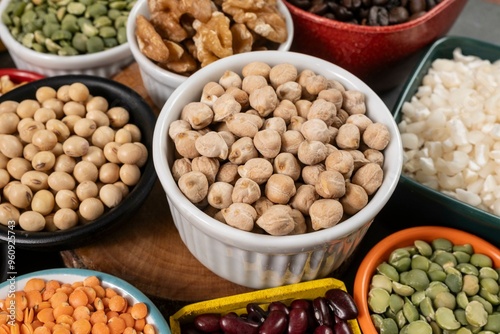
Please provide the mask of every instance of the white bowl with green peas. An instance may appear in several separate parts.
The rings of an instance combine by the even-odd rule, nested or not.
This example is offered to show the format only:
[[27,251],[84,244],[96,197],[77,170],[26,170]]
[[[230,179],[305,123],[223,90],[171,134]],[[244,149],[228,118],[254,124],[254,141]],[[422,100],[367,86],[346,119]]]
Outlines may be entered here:
[[111,1],[106,5],[101,3],[95,4],[89,1],[61,1],[56,4],[52,2],[39,2],[35,1],[28,3],[17,0],[5,0],[0,2],[0,35],[17,68],[36,72],[46,76],[53,76],[69,74],[83,74],[104,77],[110,77],[117,73],[132,62],[133,58],[126,37],[126,22],[129,11],[136,0]]

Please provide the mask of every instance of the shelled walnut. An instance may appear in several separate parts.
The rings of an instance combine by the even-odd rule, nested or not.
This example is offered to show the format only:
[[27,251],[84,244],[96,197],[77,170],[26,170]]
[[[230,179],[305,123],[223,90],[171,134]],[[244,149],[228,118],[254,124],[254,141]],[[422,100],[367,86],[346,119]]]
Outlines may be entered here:
[[180,74],[188,75],[205,66],[217,60],[234,54],[256,50],[277,49],[279,45],[287,40],[288,34],[285,17],[278,9],[276,0],[224,0],[215,2],[208,0],[196,1],[148,0],[148,6],[150,14],[149,19],[142,15],[137,16],[135,33],[139,47],[142,53],[161,67]]
[[[181,112],[181,120],[173,121],[169,128],[169,137],[174,141],[177,157],[172,166],[172,173],[184,195],[206,212],[213,212],[213,217],[229,225],[243,230],[274,235],[298,234],[332,227],[363,209],[383,182],[384,150],[391,140],[387,125],[371,120],[367,114],[363,93],[344,88],[338,81],[330,80],[307,69],[299,71],[295,66],[285,63],[273,66],[258,62],[247,64],[239,74],[233,71],[226,71],[219,80],[206,83],[199,100],[188,103]],[[234,88],[248,95],[248,105],[242,105],[227,97]],[[284,86],[292,87],[291,82],[300,85],[300,95],[276,93]],[[196,167],[203,158],[208,168]],[[221,110],[230,102],[238,107]],[[344,110],[342,106],[348,106],[350,111]]]

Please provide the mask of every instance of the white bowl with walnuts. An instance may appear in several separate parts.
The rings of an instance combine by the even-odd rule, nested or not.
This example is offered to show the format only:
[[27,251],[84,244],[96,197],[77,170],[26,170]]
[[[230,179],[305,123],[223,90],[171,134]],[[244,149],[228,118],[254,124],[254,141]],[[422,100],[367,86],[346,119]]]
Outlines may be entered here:
[[127,39],[134,58],[138,64],[143,83],[149,95],[157,107],[161,108],[172,92],[194,72],[218,59],[235,54],[257,50],[273,49],[283,51],[289,51],[293,42],[294,28],[290,13],[281,0],[237,1],[233,0],[213,1],[209,0],[173,2],[165,4],[155,0],[138,0],[129,15],[127,23]]
[[338,66],[314,57],[292,52],[263,51],[236,55],[222,59],[196,72],[175,90],[162,109],[155,127],[153,142],[153,159],[158,176],[165,191],[175,224],[183,241],[197,259],[216,274],[235,283],[252,288],[272,287],[325,277],[338,268],[356,249],[376,216],[390,198],[399,180],[402,163],[402,147],[400,135],[391,114],[381,99],[361,80]]

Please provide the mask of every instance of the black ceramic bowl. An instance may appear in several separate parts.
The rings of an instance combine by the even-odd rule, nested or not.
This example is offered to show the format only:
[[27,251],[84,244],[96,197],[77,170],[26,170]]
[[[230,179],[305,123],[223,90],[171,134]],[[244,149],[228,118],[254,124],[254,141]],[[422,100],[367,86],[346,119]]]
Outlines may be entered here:
[[130,189],[130,193],[125,197],[119,205],[111,209],[106,210],[104,214],[97,219],[84,225],[80,224],[70,229],[53,232],[45,231],[29,232],[16,228],[10,232],[7,226],[0,225],[0,240],[9,244],[9,237],[14,237],[16,247],[28,249],[47,250],[60,250],[74,248],[88,244],[95,240],[112,228],[117,226],[138,209],[150,192],[157,178],[152,161],[152,138],[156,117],[151,108],[141,96],[129,87],[112,80],[94,76],[80,75],[65,75],[41,79],[22,86],[1,96],[0,102],[7,100],[21,101],[29,98],[34,99],[36,90],[43,86],[49,86],[56,89],[63,85],[80,82],[86,85],[93,96],[101,96],[107,99],[110,107],[120,106],[126,108],[130,115],[130,123],[137,125],[141,131],[142,137],[141,141],[147,148],[149,153],[147,162],[141,169],[141,177],[138,183]]

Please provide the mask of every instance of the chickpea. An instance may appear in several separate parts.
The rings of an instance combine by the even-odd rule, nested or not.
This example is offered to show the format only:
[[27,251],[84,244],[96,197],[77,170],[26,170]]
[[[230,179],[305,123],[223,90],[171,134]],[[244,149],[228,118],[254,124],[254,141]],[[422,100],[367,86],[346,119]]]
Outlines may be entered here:
[[318,93],[317,98],[326,100],[327,101],[332,102],[335,106],[337,110],[341,109],[343,101],[343,98],[342,91],[336,88],[328,88]]
[[181,159],[176,159],[173,164],[171,170],[174,180],[177,182],[180,177],[186,173],[192,171],[191,162],[191,160],[186,158],[179,158]]
[[34,120],[45,124],[48,121],[52,119],[56,119],[57,116],[53,109],[46,108],[42,107],[36,111],[33,118],[34,118]]
[[273,87],[269,86],[267,86],[260,88],[256,89],[251,93],[249,95],[249,102],[250,106],[258,112],[261,117],[266,117],[272,113],[279,103],[279,99]]
[[318,178],[320,173],[326,170],[325,165],[321,163],[315,165],[305,166],[303,167],[301,175],[302,175],[302,180],[307,184],[314,185],[318,182]]
[[73,130],[76,135],[83,137],[90,137],[94,133],[97,128],[97,124],[93,120],[86,118],[80,118],[74,125],[74,126]]
[[254,61],[256,62],[251,62],[245,65],[242,69],[242,73],[243,77],[246,77],[252,75],[259,75],[264,77],[265,78],[269,78],[269,75],[271,70],[271,66],[264,62],[260,62]]
[[366,159],[370,162],[376,163],[383,167],[384,161],[384,156],[382,152],[378,150],[372,149],[366,149],[363,153]]
[[283,152],[290,153],[296,155],[298,152],[298,148],[300,144],[304,141],[304,138],[301,132],[297,130],[288,130],[286,131],[281,136],[281,151]]
[[7,226],[9,226],[9,221],[13,221],[17,224],[19,221],[20,213],[18,209],[16,207],[9,203],[1,203],[0,206],[0,224]]
[[42,151],[47,151],[53,149],[58,141],[57,137],[53,132],[46,129],[41,129],[39,130],[38,130],[33,134],[31,142]]
[[220,164],[219,160],[215,158],[211,158],[204,156],[200,156],[202,157],[197,157],[192,160],[190,164],[192,171],[199,171],[203,173],[207,178],[209,184],[212,184],[215,180]]
[[173,141],[177,135],[177,134],[188,131],[192,130],[191,126],[188,122],[184,120],[179,119],[174,121],[170,124],[168,134],[169,132],[169,136]]
[[201,97],[200,102],[201,102],[211,107],[213,104],[217,99],[219,97],[225,92],[225,90],[219,83],[215,82],[211,81],[213,82],[208,82],[203,88]]
[[221,122],[226,120],[230,116],[236,114],[240,112],[242,108],[240,103],[235,99],[233,95],[229,94],[223,94],[214,102],[212,107],[213,111],[213,122]]
[[293,116],[298,116],[297,109],[295,105],[292,101],[286,100],[282,100],[273,112],[273,116],[279,118],[283,119],[287,126],[290,122],[290,121]]
[[226,162],[220,166],[219,170],[216,176],[216,181],[225,182],[234,185],[236,181],[239,177],[238,170],[238,165],[234,163],[230,162]]
[[43,215],[38,212],[34,211],[26,211],[21,214],[20,215],[19,220],[19,224],[22,229],[26,231],[35,232],[43,230],[45,226],[45,219]]
[[309,112],[313,102],[308,100],[302,99],[295,102],[295,106],[297,111],[297,115],[305,119],[309,118],[308,117]]
[[348,123],[349,124],[344,124],[339,128],[338,133],[335,140],[338,147],[344,149],[358,149],[360,142],[360,138],[361,136],[359,128],[356,125]]
[[273,167],[271,163],[267,160],[263,158],[252,158],[243,165],[238,166],[238,173],[241,177],[250,179],[260,185],[266,182],[273,173]]
[[279,133],[275,130],[271,129],[266,129],[258,132],[254,135],[253,142],[255,147],[261,155],[267,158],[274,158],[280,153],[281,147],[281,137]]
[[322,142],[316,141],[311,141],[305,140],[299,145],[297,154],[299,161],[306,165],[314,165],[324,161],[327,155],[327,151],[326,146]]
[[253,138],[262,126],[264,122],[260,116],[247,113],[238,113],[227,117],[225,122],[230,132],[238,137],[249,137]]
[[312,118],[303,123],[300,129],[300,131],[306,140],[313,141],[319,141],[325,144],[329,143],[331,138],[331,133],[327,124],[322,120],[318,118]]
[[130,118],[129,112],[124,108],[122,107],[113,107],[106,111],[106,113],[110,122],[110,126],[116,129],[122,128],[123,126],[129,122]]
[[92,163],[91,162],[82,160],[76,164],[73,171],[73,175],[76,180],[80,183],[84,181],[91,181],[95,182],[98,178],[99,174],[99,171],[97,167]]
[[290,176],[294,181],[297,181],[301,175],[301,167],[299,162],[297,158],[291,153],[284,152],[277,155],[273,162],[273,168],[274,172],[278,174],[282,174]]
[[184,195],[193,203],[198,203],[204,200],[208,193],[208,181],[206,177],[203,173],[196,171],[191,171],[181,176],[178,182],[179,188]]
[[277,204],[270,207],[257,219],[256,224],[269,234],[272,235],[286,235],[293,231],[295,226],[295,222],[292,216],[292,210],[290,206],[286,205]]
[[201,102],[191,102],[184,106],[183,110],[181,111],[181,115],[180,119],[188,122],[193,129],[197,130],[202,129],[209,125],[212,121],[214,116],[213,110],[207,105]]
[[56,160],[54,167],[54,171],[61,172],[72,173],[76,164],[76,159],[67,155],[64,154],[57,157]]
[[342,205],[338,200],[332,199],[319,199],[312,204],[309,210],[309,215],[311,218],[311,222],[313,230],[317,231],[318,230],[332,227],[336,225],[341,219],[343,215],[343,209]]
[[24,174],[32,169],[31,163],[27,160],[23,158],[19,157],[15,157],[17,158],[12,158],[7,164],[6,168],[9,173],[11,177],[17,180],[20,180]]
[[77,196],[80,201],[82,201],[85,199],[93,197],[97,197],[99,193],[98,185],[94,182],[89,180],[85,180],[78,184],[75,191]]
[[290,200],[296,193],[296,189],[294,181],[290,176],[282,174],[273,174],[266,183],[265,188],[265,194],[268,199],[274,203],[281,204],[287,204]]
[[55,212],[53,219],[53,222],[56,227],[61,230],[66,230],[73,227],[77,225],[78,221],[78,217],[77,213],[73,210],[68,208],[61,208]]
[[315,201],[319,199],[319,196],[315,189],[315,186],[308,184],[303,184],[298,187],[295,195],[291,198],[290,203],[291,207],[300,211],[303,215],[308,215],[310,207]]
[[301,128],[304,122],[305,124],[306,120],[307,119],[301,116],[292,116],[290,122],[287,127],[287,130],[296,130],[300,131]]
[[251,204],[261,197],[261,191],[259,185],[254,181],[248,178],[243,177],[238,179],[235,183],[232,193],[231,198],[233,203],[244,203]]
[[367,194],[371,195],[375,193],[381,185],[383,180],[383,171],[381,167],[376,163],[368,163],[360,168],[352,175],[351,182],[360,186],[363,187]]
[[86,139],[75,135],[68,137],[68,139],[63,143],[63,147],[64,153],[68,156],[78,158],[83,156],[87,154],[89,149],[90,144],[89,143]]
[[244,203],[232,203],[230,206],[221,210],[224,220],[228,225],[232,226],[241,230],[247,231],[251,231],[254,227],[254,223],[257,217],[257,214],[255,210],[250,204]]
[[48,189],[48,176],[46,173],[32,170],[33,171],[28,171],[23,174],[20,180],[22,184],[23,184],[29,187],[32,191],[33,192],[37,192],[43,189]]
[[100,199],[91,197],[82,201],[79,206],[79,213],[82,217],[88,221],[91,221],[96,219],[103,215],[105,210],[104,205]]
[[218,83],[224,88],[227,89],[230,87],[241,87],[242,78],[235,72],[227,69],[219,79]]
[[363,187],[349,182],[346,182],[346,191],[344,196],[339,199],[339,200],[343,207],[344,212],[349,215],[354,215],[367,205],[369,199],[367,194]]
[[354,169],[354,160],[352,155],[348,151],[342,150],[337,150],[330,153],[327,157],[325,161],[326,170],[334,170],[340,172],[346,179],[350,177]]
[[183,157],[191,159],[201,155],[196,148],[195,144],[198,138],[202,135],[196,131],[190,130],[180,133],[174,137],[174,141],[177,152]]
[[53,211],[55,203],[55,199],[53,193],[48,190],[42,189],[35,193],[31,202],[31,209],[36,212],[40,213],[41,215],[45,216],[49,214]]
[[229,207],[233,203],[231,194],[233,193],[233,185],[223,182],[216,182],[209,186],[207,197],[208,203],[213,207],[219,209],[223,209]]
[[[195,142],[195,147],[199,154],[206,157],[213,158],[226,159],[228,155],[228,147],[224,139],[218,133],[214,131],[210,131],[202,136],[198,137]],[[138,151],[136,156],[139,158],[141,153],[142,152]],[[138,147],[134,148],[137,152]],[[120,154],[121,146],[118,153]],[[133,154],[136,155],[135,151]],[[124,144],[124,146],[128,144]]]
[[321,172],[318,176],[318,180],[314,187],[316,191],[321,197],[326,198],[332,198],[337,199],[344,196],[346,190],[345,187],[345,181],[343,175],[337,171],[333,170],[328,170]]
[[139,167],[137,165],[129,164],[124,164],[120,167],[119,172],[119,174],[120,180],[124,183],[129,186],[133,186],[137,184],[139,182],[141,174]]
[[73,177],[69,173],[58,171],[53,171],[48,177],[48,184],[50,188],[56,191],[65,190],[71,190],[75,188],[76,183]]
[[0,138],[0,151],[5,157],[10,158],[21,157],[22,155],[23,150],[23,146],[21,142],[16,136],[12,135],[1,135]]
[[31,162],[31,166],[32,166],[34,170],[41,171],[49,171],[55,166],[56,158],[54,154],[52,152],[48,151],[41,151],[37,153],[36,153],[33,158]]
[[106,184],[109,183],[113,183],[118,181],[120,177],[120,168],[117,164],[108,162],[102,165],[99,169],[99,181],[100,181]]
[[324,76],[320,75],[312,75],[314,76],[307,77],[305,81],[305,88],[307,92],[313,96],[317,96],[320,92],[327,89],[328,87],[328,81]]
[[0,134],[14,134],[17,130],[17,126],[20,120],[19,116],[15,113],[11,112],[0,113]]
[[290,64],[284,63],[283,64],[279,64],[271,67],[269,74],[269,80],[274,88],[276,88],[280,85],[286,82],[292,81],[296,81],[298,75],[298,71],[296,67]]
[[363,133],[362,137],[365,144],[370,148],[375,149],[380,151],[386,148],[390,141],[390,134],[389,130],[386,125],[378,122],[374,122],[376,123],[369,124],[366,129]]
[[228,158],[230,162],[240,165],[245,163],[250,159],[258,157],[258,152],[253,143],[252,139],[248,137],[242,137],[233,144],[230,149]]
[[275,204],[272,202],[264,196],[261,196],[257,201],[253,203],[253,206],[257,213],[257,217],[259,217],[268,209]]

